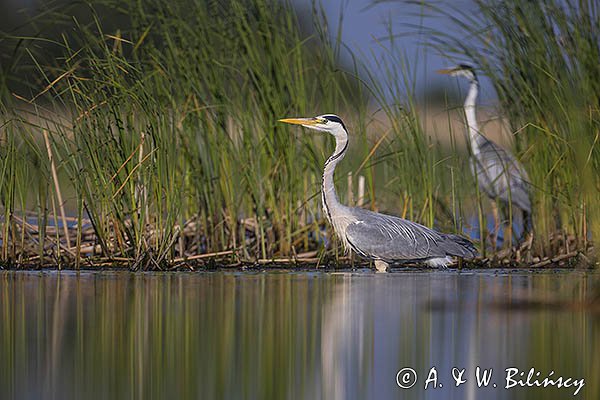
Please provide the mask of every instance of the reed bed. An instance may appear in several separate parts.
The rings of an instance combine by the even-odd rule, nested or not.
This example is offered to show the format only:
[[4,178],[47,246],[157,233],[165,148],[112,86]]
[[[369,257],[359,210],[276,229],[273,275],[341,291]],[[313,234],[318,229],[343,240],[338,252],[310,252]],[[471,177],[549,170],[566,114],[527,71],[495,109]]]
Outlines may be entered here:
[[[36,51],[17,47],[28,54],[20,69],[33,73],[30,95],[5,93],[3,135],[4,142],[2,199],[3,209],[2,260],[21,263],[34,257],[53,263],[92,263],[96,254],[103,260],[129,260],[133,268],[159,268],[202,254],[230,252],[234,258],[263,259],[312,251],[324,238],[324,226],[318,201],[320,166],[327,155],[326,144],[276,123],[277,119],[290,114],[312,114],[324,109],[354,109],[366,101],[358,95],[346,96],[356,84],[350,75],[338,71],[335,44],[328,42],[326,30],[311,37],[302,34],[291,6],[276,1],[184,2],[169,5],[162,2],[105,2],[88,9],[86,21],[63,22],[76,33],[51,42],[62,54],[54,63],[42,64],[44,45]],[[128,29],[105,31],[98,7],[116,14]],[[69,229],[47,229],[49,222],[56,227],[68,225],[61,210],[66,204],[76,218]],[[26,214],[33,202],[39,212]],[[32,239],[40,243],[37,249],[31,248]],[[45,131],[46,142],[38,140]],[[39,171],[35,179],[28,172]]]
[[[97,267],[123,265],[133,269],[167,269],[216,262],[234,265],[278,263],[345,264],[358,262],[344,255],[321,214],[319,198],[321,167],[333,147],[329,140],[276,123],[281,117],[336,112],[352,126],[352,151],[336,176],[343,201],[389,212],[449,231],[464,232],[470,229],[468,218],[482,199],[472,200],[474,186],[464,159],[453,146],[449,152],[426,132],[414,96],[411,67],[390,42],[388,55],[371,66],[360,65],[340,66],[341,42],[331,42],[326,16],[315,2],[311,13],[317,29],[309,35],[300,28],[299,18],[288,3],[271,0],[186,1],[171,3],[155,0],[141,2],[104,0],[78,9],[76,19],[68,8],[50,9],[34,20],[39,35],[29,38],[17,32],[3,35],[0,45],[13,51],[12,63],[3,66],[0,145],[1,262],[4,267]],[[596,103],[588,103],[588,120],[569,123],[543,118],[542,107],[531,113],[506,111],[512,127],[518,127],[517,145],[536,186],[536,231],[540,232],[537,248],[525,258],[517,251],[482,255],[477,265],[516,265],[524,262],[543,263],[562,253],[570,255],[557,261],[582,260],[598,230],[598,167]],[[572,118],[580,117],[583,109],[567,102],[570,91],[557,91]],[[60,34],[48,33],[43,28],[48,21],[61,24]],[[499,91],[502,105],[511,104],[515,91]],[[388,78],[381,82],[369,68],[383,68]],[[513,82],[496,75],[495,85],[518,85]],[[537,97],[520,99],[534,109]],[[494,80],[492,67],[480,65]],[[588,155],[583,164],[578,154]]]
[[[533,2],[515,0],[504,2],[475,0],[469,5],[471,13],[451,5],[438,2],[419,3],[418,8],[428,17],[444,17],[453,27],[446,32],[428,29],[429,38],[436,48],[454,59],[465,60],[474,65],[491,80],[499,99],[500,112],[507,120],[514,137],[514,151],[528,171],[532,185],[535,230],[537,238],[548,238],[560,235],[573,238],[575,248],[587,248],[590,240],[600,235],[600,150],[598,146],[600,131],[599,107],[600,103],[600,10],[597,3],[584,1],[559,1]],[[537,252],[548,253],[553,251],[550,240],[536,240]]]

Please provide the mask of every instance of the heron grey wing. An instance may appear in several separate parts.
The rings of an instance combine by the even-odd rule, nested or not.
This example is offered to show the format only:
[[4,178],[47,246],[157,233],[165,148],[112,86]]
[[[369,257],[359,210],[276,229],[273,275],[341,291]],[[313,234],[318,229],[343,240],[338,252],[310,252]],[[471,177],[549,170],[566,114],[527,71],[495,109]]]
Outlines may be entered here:
[[529,197],[529,179],[525,170],[512,154],[488,139],[480,143],[480,152],[476,158],[476,175],[484,189],[490,196],[494,197],[498,196],[503,200],[508,202],[509,196],[513,203],[524,210],[529,211],[531,207]]
[[502,172],[507,171],[511,177],[518,178],[521,180],[528,181],[528,176],[526,171],[513,154],[488,139],[484,146],[481,146],[481,154],[486,161],[496,164]]
[[476,143],[476,149],[472,155],[470,167],[473,175],[476,179],[481,189],[490,197],[498,197],[496,181],[502,176],[498,174],[498,169],[496,168],[497,154],[503,150],[498,147],[491,141],[484,136],[480,134],[475,137]]
[[531,212],[530,189],[530,184],[528,174],[522,166],[511,153],[505,152],[505,158],[503,159],[503,163],[506,167],[509,180],[509,185],[503,193],[506,202],[510,201],[524,211]]
[[439,233],[416,223],[384,214],[380,214],[357,208],[353,210],[357,220],[349,224],[345,232],[347,240],[353,249],[362,256],[387,260],[411,260],[422,259],[444,255],[437,251],[437,242],[444,239]]
[[490,197],[496,197],[495,189],[492,183],[492,181],[486,169],[479,159],[473,156],[470,161],[470,165],[472,174],[476,179],[480,188]]

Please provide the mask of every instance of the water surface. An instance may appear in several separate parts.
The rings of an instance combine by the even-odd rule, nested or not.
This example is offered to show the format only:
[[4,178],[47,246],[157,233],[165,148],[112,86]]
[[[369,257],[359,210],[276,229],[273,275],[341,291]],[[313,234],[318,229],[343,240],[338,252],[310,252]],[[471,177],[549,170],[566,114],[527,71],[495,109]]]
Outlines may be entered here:
[[[447,272],[435,271],[384,274],[296,272],[245,273],[221,272],[200,273],[52,272],[0,272],[0,399],[186,399],[538,399],[572,399],[575,388],[505,388],[506,367],[538,373],[540,381],[554,369],[554,377],[585,379],[585,385],[576,398],[600,399],[600,314],[580,306],[600,285],[600,274],[577,272]],[[417,382],[411,389],[401,389],[396,382],[398,370],[411,367],[417,374]],[[494,370],[488,388],[479,388],[474,376],[476,367]],[[462,378],[468,381],[455,388],[451,368],[466,369]],[[427,390],[423,389],[428,376],[432,379]]]

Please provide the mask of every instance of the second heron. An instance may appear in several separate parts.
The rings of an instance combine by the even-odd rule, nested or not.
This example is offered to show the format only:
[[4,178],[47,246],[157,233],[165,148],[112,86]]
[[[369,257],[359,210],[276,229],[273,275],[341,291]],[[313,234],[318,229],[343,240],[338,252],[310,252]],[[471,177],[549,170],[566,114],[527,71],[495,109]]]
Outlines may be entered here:
[[[464,105],[468,131],[468,138],[472,155],[471,164],[472,172],[480,187],[491,200],[495,223],[493,241],[494,249],[496,245],[496,241],[500,224],[500,217],[513,206],[521,210],[523,214],[523,230],[522,239],[528,238],[525,243],[530,245],[532,226],[529,178],[524,168],[511,153],[484,136],[479,130],[477,122],[475,109],[479,86],[479,81],[473,67],[462,64],[452,68],[437,71],[438,73],[465,78],[469,80],[470,86]],[[509,221],[508,230],[509,234],[504,236],[512,236],[512,221]],[[496,201],[500,204],[501,209],[499,214]]]

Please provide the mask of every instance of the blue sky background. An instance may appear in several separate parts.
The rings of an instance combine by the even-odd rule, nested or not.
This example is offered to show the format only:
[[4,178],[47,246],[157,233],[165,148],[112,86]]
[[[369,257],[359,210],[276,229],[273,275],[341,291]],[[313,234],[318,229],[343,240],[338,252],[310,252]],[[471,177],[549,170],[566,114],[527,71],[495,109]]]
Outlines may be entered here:
[[[430,89],[442,86],[451,87],[458,85],[464,90],[466,83],[434,73],[438,69],[445,68],[469,60],[459,59],[452,60],[433,49],[426,46],[427,36],[419,33],[417,27],[434,28],[460,37],[460,32],[454,32],[449,20],[439,17],[433,18],[419,15],[419,7],[402,0],[392,0],[375,4],[372,0],[323,0],[322,4],[328,18],[332,34],[337,34],[340,13],[343,13],[342,42],[364,61],[370,62],[368,58],[385,56],[386,51],[381,47],[389,44],[388,39],[390,26],[396,35],[395,39],[397,48],[402,50],[408,59],[408,64],[415,69],[417,93],[423,95]],[[496,97],[491,83],[484,77],[480,77],[482,84],[480,97],[485,103],[493,102]],[[451,2],[454,7],[464,10],[473,10],[473,3],[468,0],[459,0]],[[300,7],[310,7],[311,0],[294,0],[293,3]]]
[[[418,97],[424,97],[427,93],[440,87],[465,89],[467,83],[445,76],[440,76],[434,72],[438,69],[448,67],[465,60],[450,60],[442,55],[436,50],[427,47],[424,43],[427,39],[426,35],[418,33],[418,27],[433,28],[459,36],[460,32],[452,32],[451,23],[443,18],[426,18],[419,14],[420,9],[419,5],[411,5],[405,0],[395,0],[376,2],[372,0],[322,0],[322,6],[328,18],[332,35],[337,34],[340,12],[343,16],[342,41],[351,51],[374,70],[374,58],[379,58],[387,54],[383,46],[388,46],[389,26],[396,35],[396,46],[404,55],[410,68],[414,69]],[[2,31],[12,24],[19,23],[22,17],[42,4],[48,4],[43,0],[0,0],[0,9],[3,14],[0,18],[4,25]],[[496,95],[489,81],[481,76],[482,84],[480,96],[484,104],[493,104]],[[474,10],[471,0],[453,0],[450,4],[461,10]],[[298,9],[311,12],[312,0],[290,0]],[[376,76],[383,77],[381,72],[374,71]]]

